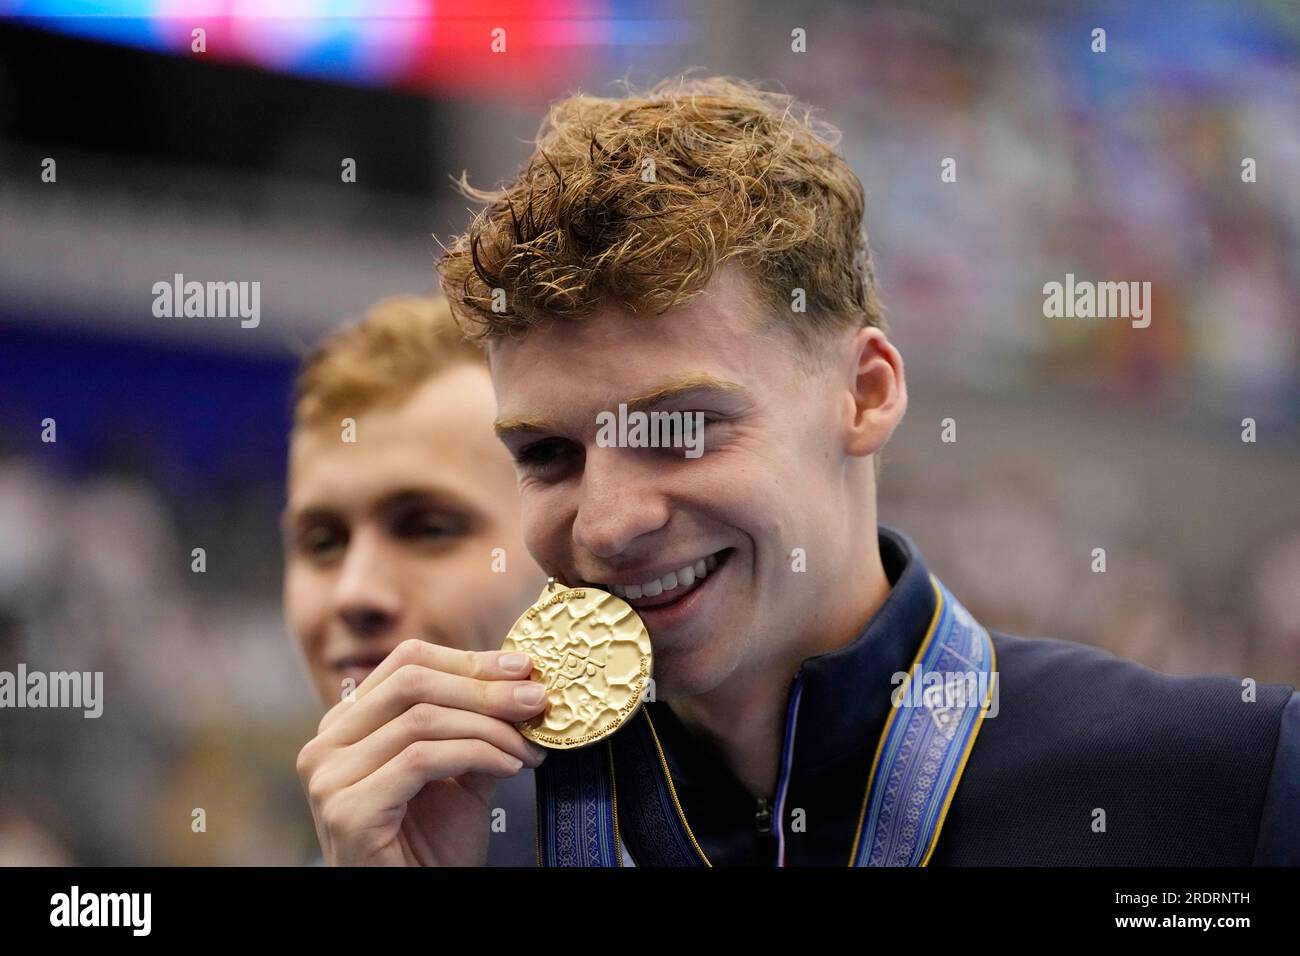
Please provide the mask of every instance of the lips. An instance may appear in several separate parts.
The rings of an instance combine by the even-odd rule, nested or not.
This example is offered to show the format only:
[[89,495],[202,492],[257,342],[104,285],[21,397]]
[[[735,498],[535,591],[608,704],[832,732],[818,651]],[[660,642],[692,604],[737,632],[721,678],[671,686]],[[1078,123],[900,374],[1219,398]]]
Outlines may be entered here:
[[340,657],[329,664],[331,669],[340,683],[350,678],[354,686],[359,686],[386,657],[388,653],[382,652],[368,652]]
[[364,653],[347,656],[336,660],[329,665],[336,669],[366,668],[371,669],[376,668],[388,655],[384,653]]

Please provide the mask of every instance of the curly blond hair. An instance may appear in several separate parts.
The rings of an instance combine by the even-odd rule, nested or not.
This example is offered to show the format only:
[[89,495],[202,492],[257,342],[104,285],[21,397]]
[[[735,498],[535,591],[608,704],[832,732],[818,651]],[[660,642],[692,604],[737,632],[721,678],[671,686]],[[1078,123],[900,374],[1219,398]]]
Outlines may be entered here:
[[[785,328],[809,354],[828,331],[885,324],[862,220],[865,199],[860,181],[836,150],[838,132],[791,98],[730,77],[684,77],[663,81],[646,92],[610,99],[577,94],[553,105],[536,136],[534,153],[513,181],[496,192],[473,188],[463,173],[458,184],[464,195],[486,204],[465,233],[455,238],[440,261],[443,286],[456,318],[471,339],[484,340],[535,327],[548,319],[579,319],[612,302],[635,314],[659,314],[698,295],[722,264],[741,263],[775,327]],[[791,309],[796,288],[804,290],[805,312]]]
[[296,379],[294,397],[294,427],[307,429],[325,422],[336,425],[339,415],[356,415],[376,405],[398,402],[429,378],[459,363],[485,363],[483,352],[463,335],[453,318],[447,302],[443,297],[400,295],[376,301],[360,322],[338,328],[319,344],[303,364]]

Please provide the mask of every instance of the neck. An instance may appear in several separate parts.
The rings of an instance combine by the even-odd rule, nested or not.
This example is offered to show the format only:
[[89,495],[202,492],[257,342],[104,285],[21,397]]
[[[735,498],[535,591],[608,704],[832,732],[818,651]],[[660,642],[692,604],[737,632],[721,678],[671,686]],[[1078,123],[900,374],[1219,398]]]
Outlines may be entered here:
[[674,712],[691,731],[704,736],[720,749],[735,777],[755,796],[773,798],[779,772],[790,686],[806,658],[841,648],[852,641],[882,605],[890,589],[874,534],[865,555],[845,565],[853,569],[850,577],[818,602],[805,627],[774,654],[761,660],[748,662],[718,687],[706,693],[668,702]]

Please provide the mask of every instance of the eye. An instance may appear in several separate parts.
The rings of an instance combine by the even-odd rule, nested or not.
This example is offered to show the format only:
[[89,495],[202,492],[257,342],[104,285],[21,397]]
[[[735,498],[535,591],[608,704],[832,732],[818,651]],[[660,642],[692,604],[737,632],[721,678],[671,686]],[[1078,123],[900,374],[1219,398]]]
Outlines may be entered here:
[[399,515],[393,525],[393,533],[398,538],[411,541],[440,542],[457,536],[464,531],[464,522],[446,513],[421,509]]
[[535,471],[552,467],[574,452],[572,444],[561,439],[546,439],[523,447],[515,456],[515,463],[526,470]]
[[346,529],[341,526],[332,524],[318,524],[304,528],[298,536],[296,544],[299,552],[315,561],[324,561],[341,552],[346,548],[348,538]]
[[685,430],[678,434],[678,443],[666,451],[674,457],[684,457],[689,458],[698,457],[706,453],[715,441],[720,440],[712,435],[716,430],[714,426],[725,423],[731,419],[727,417],[700,411],[688,411],[683,414],[683,419],[690,418],[689,444],[688,436]]
[[[721,423],[727,420],[724,416],[712,415],[708,413],[699,413],[702,416],[699,420],[701,425],[706,428],[712,425]],[[688,413],[693,417],[696,413],[692,412]]]

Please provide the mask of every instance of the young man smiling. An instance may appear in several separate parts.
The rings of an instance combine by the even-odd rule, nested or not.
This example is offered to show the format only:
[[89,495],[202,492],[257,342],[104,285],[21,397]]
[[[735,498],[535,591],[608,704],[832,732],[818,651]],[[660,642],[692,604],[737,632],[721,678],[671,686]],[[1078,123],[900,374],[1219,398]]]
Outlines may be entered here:
[[[487,205],[441,261],[444,288],[466,330],[485,341],[498,404],[497,431],[516,459],[526,544],[544,570],[570,585],[590,584],[625,595],[652,636],[656,698],[604,745],[552,753],[539,770],[539,858],[546,865],[1236,864],[1297,862],[1300,700],[1288,686],[1247,687],[1228,677],[1170,678],[1081,645],[989,633],[970,617],[902,533],[876,524],[876,462],[908,406],[903,359],[887,336],[864,231],[862,187],[822,127],[792,100],[731,79],[691,77],[622,98],[571,97],[553,106],[524,169],[498,193],[461,187]],[[612,447],[596,440],[601,418],[621,406],[704,415],[703,455],[689,459],[678,448]],[[898,695],[900,674],[939,673],[935,693]],[[948,692],[970,676],[976,692]]]

